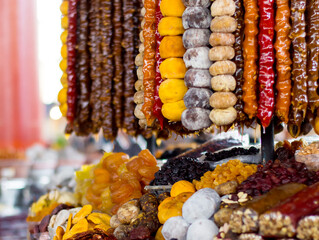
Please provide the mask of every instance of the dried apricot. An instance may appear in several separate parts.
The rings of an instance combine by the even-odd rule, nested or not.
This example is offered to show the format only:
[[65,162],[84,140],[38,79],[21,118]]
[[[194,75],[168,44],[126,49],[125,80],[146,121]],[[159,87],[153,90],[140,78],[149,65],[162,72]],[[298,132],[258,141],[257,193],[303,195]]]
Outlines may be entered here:
[[170,194],[173,197],[175,197],[181,193],[186,192],[194,192],[196,191],[194,185],[190,182],[185,180],[181,180],[175,183],[174,183],[171,189]]

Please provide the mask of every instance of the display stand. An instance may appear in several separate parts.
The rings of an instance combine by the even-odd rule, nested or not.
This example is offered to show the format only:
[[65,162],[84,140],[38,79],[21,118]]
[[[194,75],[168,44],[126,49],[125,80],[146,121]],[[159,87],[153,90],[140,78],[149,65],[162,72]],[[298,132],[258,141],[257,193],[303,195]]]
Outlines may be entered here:
[[267,128],[261,128],[261,149],[262,163],[264,164],[270,160],[273,160],[274,158],[274,121],[272,120],[270,124]]

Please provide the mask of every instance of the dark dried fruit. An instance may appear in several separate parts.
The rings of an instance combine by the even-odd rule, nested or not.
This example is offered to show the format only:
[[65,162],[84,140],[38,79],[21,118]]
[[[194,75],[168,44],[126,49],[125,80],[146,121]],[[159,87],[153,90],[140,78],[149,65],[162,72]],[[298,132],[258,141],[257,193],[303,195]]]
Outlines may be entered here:
[[198,162],[196,158],[182,157],[177,159],[170,159],[163,165],[159,171],[155,173],[155,178],[150,185],[166,185],[173,184],[180,180],[184,180],[191,181],[194,179],[199,180],[202,175],[206,172],[211,170],[209,163],[204,163]]
[[254,155],[258,153],[259,151],[260,150],[254,147],[250,147],[249,149],[242,148],[240,147],[236,147],[229,150],[226,150],[215,153],[208,152],[204,155],[206,155],[205,161],[213,161],[215,162],[224,159],[236,156],[243,155]]
[[297,162],[292,156],[291,158],[291,152],[283,149],[279,150],[278,148],[277,154],[282,160],[269,161],[265,166],[259,166],[257,172],[249,177],[249,178],[238,186],[237,192],[245,192],[249,195],[254,196],[258,196],[263,194],[269,191],[276,186],[277,186],[289,183],[301,183],[305,184],[309,186],[319,181],[319,172],[309,171],[304,163]]

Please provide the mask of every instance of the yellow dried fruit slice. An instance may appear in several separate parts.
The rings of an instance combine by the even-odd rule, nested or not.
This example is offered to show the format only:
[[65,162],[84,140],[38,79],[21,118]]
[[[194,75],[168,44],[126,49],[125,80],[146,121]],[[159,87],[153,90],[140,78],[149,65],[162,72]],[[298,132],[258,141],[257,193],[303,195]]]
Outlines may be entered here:
[[100,224],[98,225],[97,225],[93,228],[96,229],[101,230],[105,232],[107,232],[108,229],[111,228],[109,225],[104,224]]
[[56,237],[55,235],[56,240],[62,240],[64,233],[64,229],[60,226],[58,226],[56,230]]
[[76,224],[78,222],[82,219],[89,215],[92,211],[92,205],[87,204],[89,205],[84,205],[80,211],[75,215],[72,221],[72,224]]
[[70,238],[76,234],[88,231],[89,227],[89,225],[88,221],[84,218],[83,218],[77,222],[70,230],[71,231],[66,232],[63,237],[63,240],[69,239]]
[[90,214],[87,218],[87,220],[92,222],[97,225],[101,224],[110,225],[110,220],[111,216],[107,214],[101,213],[94,213]]
[[66,233],[71,229],[72,223],[72,213],[70,213],[68,220],[66,229],[65,233]]

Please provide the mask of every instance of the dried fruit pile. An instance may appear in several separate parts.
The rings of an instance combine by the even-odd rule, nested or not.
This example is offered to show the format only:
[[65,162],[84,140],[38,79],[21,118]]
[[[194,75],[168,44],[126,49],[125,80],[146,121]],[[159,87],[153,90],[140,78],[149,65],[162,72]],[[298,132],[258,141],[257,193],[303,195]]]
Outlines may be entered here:
[[298,183],[302,183],[308,185],[308,186],[319,181],[319,172],[314,172],[308,170],[305,164],[298,162],[296,162],[294,158],[289,159],[270,161],[264,166],[259,166],[257,172],[249,177],[248,179],[238,186],[237,191],[240,192],[245,192],[252,196],[257,196],[266,193],[274,187],[277,186],[293,182]]
[[193,181],[194,185],[195,185],[197,190],[204,188],[213,188],[213,189],[220,184],[235,180],[239,183],[241,183],[257,171],[257,166],[253,164],[247,164],[243,163],[238,160],[231,160],[226,163],[217,166],[214,171],[209,171],[204,174],[201,178],[200,181],[194,180]]
[[149,185],[170,185],[180,180],[184,180],[191,181],[194,179],[199,180],[202,175],[207,171],[211,170],[208,163],[200,163],[194,158],[183,157],[178,159],[170,159],[163,165],[159,171],[155,173],[155,179]]
[[154,179],[154,175],[159,169],[155,158],[148,150],[144,150],[139,153],[139,155],[131,158],[127,155],[123,153],[106,153],[99,164],[94,166],[90,169],[84,169],[81,171],[77,172],[77,185],[76,192],[81,202],[88,201],[97,209],[110,213],[116,213],[117,209],[124,203],[131,199],[137,198],[141,197],[145,185],[147,185]]
[[[48,229],[51,235],[54,235],[54,240],[71,239],[84,239],[91,235],[96,235],[94,236],[98,238],[110,239],[114,239],[109,232],[110,226],[110,216],[104,213],[96,212],[92,212],[92,205],[85,205],[81,208],[76,208],[68,210],[67,212],[61,211],[58,214],[51,217],[50,222]],[[67,221],[64,220],[68,214]],[[53,233],[55,229],[55,235]]]

